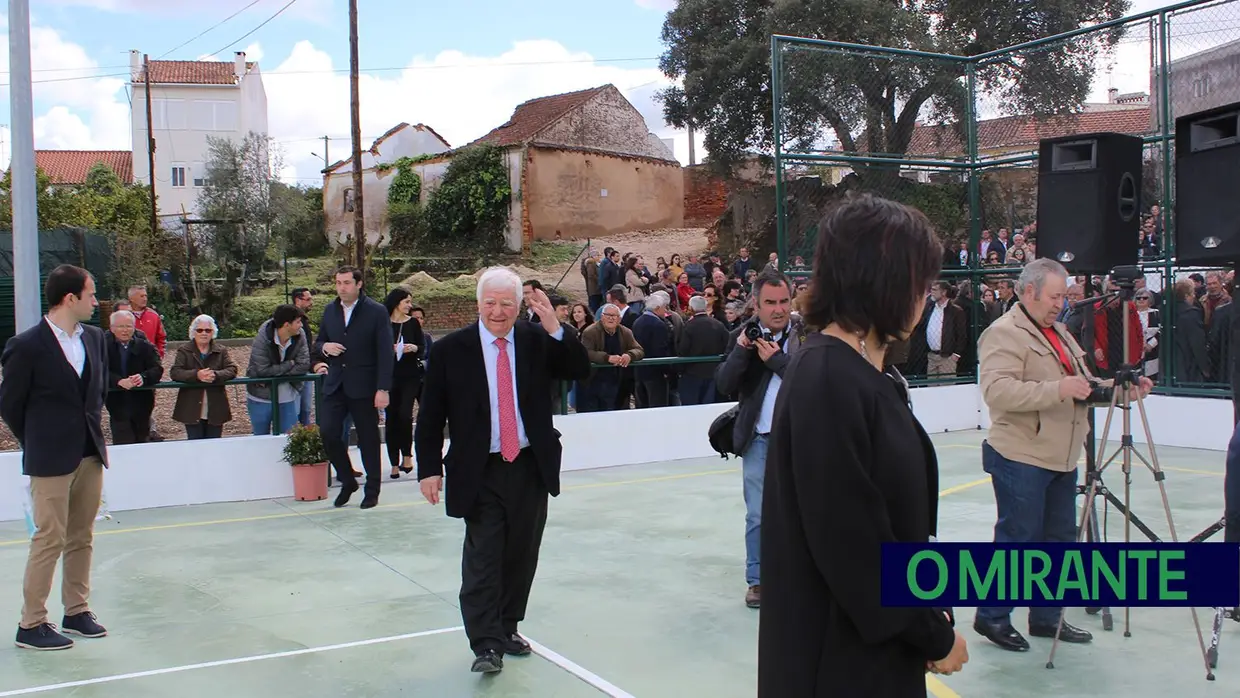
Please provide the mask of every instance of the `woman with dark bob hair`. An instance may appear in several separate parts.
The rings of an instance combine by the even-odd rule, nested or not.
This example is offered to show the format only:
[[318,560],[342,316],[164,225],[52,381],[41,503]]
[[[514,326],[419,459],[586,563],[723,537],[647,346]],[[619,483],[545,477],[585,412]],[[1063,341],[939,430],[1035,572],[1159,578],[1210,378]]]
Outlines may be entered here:
[[767,463],[762,517],[763,591],[759,636],[759,696],[763,698],[897,698],[926,697],[926,672],[953,674],[967,661],[966,643],[948,609],[884,607],[881,598],[881,545],[886,542],[927,543],[937,533],[938,471],[934,447],[911,410],[907,382],[883,360],[890,344],[909,338],[923,311],[929,289],[941,269],[942,249],[927,218],[918,210],[863,194],[844,202],[825,216],[819,225],[812,280],[802,319],[813,331],[787,366],[775,407]]

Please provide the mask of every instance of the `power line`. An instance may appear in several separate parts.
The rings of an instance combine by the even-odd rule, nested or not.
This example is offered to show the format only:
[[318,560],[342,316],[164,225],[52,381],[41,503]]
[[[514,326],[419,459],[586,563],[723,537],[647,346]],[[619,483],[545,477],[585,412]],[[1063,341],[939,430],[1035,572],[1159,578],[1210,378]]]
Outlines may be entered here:
[[227,17],[208,28],[192,38],[159,56],[156,60],[161,59],[186,46],[229,21],[263,0],[253,0],[253,1]]
[[248,37],[276,18],[291,6],[297,2],[297,0],[291,0],[270,17],[261,23],[253,29],[237,39],[214,52],[206,55],[214,56],[231,47]]

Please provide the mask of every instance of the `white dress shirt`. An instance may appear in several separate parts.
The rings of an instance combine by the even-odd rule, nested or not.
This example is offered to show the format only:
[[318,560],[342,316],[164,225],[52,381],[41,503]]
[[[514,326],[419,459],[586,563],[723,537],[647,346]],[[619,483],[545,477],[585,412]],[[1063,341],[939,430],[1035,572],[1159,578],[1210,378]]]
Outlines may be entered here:
[[352,313],[356,306],[359,299],[350,304],[341,303],[343,312],[344,323],[347,327],[351,319]]
[[[782,382],[782,378],[772,371],[755,426],[755,432],[759,434],[769,434],[773,424],[773,416],[775,404]],[[772,334],[772,342],[781,343],[787,330]]]
[[[487,378],[490,407],[490,453],[497,453],[501,452],[500,413],[498,394],[498,370],[499,350],[494,341],[498,338],[488,330],[480,319],[478,323]],[[512,383],[513,399],[516,415],[519,447],[523,449],[530,445],[525,431],[518,398],[515,343],[515,329],[510,329],[505,338],[507,342],[506,349]],[[565,334],[562,325],[551,337],[559,342]]]
[[84,330],[80,324],[75,325],[74,333],[71,335],[53,323],[46,315],[45,320],[53,332],[67,360],[80,378],[83,373],[86,361],[86,350],[82,338]]

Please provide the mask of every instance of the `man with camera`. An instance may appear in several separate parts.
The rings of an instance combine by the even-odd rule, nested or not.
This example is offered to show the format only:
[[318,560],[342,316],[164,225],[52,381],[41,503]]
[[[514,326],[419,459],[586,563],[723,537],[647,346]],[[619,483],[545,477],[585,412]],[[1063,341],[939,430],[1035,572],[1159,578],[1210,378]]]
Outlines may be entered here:
[[767,268],[755,279],[752,291],[754,315],[731,333],[724,360],[717,370],[715,381],[718,393],[737,400],[739,404],[732,431],[735,453],[742,457],[743,491],[746,508],[746,603],[751,609],[760,607],[760,533],[763,486],[768,443],[775,401],[785,368],[804,339],[804,329],[799,321],[793,323],[791,311],[791,289],[788,279],[778,272]]
[[[1090,403],[1110,402],[1113,381],[1099,381],[1089,371],[1082,348],[1064,325],[1056,320],[1067,292],[1068,273],[1058,262],[1043,257],[1024,266],[1016,290],[1019,302],[992,323],[979,340],[979,384],[992,421],[987,440],[983,442],[983,468],[991,477],[998,513],[994,543],[1072,542],[1077,540],[1077,467],[1088,431],[1087,411]],[[1010,623],[1011,607],[979,607],[973,629],[1006,650],[1027,651],[1030,644]],[[1035,607],[1030,609],[1028,631],[1033,637],[1054,638],[1063,608]],[[1090,633],[1064,622],[1058,636],[1063,642],[1084,643],[1093,640]],[[1149,378],[1141,377],[1132,397],[1147,395],[1153,386]]]

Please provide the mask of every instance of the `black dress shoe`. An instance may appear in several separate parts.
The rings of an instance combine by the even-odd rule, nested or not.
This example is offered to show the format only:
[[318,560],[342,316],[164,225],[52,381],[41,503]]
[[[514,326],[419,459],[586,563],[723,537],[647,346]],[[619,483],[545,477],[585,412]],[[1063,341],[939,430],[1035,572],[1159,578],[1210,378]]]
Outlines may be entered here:
[[1020,652],[1028,651],[1030,647],[1028,642],[1009,622],[997,623],[992,623],[979,619],[975,619],[973,629],[977,632],[1005,650]]
[[339,508],[345,506],[348,502],[352,494],[357,491],[360,487],[356,482],[351,483],[342,483],[340,492],[334,502],[334,506]]
[[61,628],[63,633],[72,634],[87,638],[100,638],[107,635],[107,630],[97,622],[97,617],[91,612],[87,611],[71,616],[64,616]]
[[[1092,642],[1092,634],[1085,630],[1075,627],[1064,621],[1059,629],[1059,640],[1063,642],[1082,644]],[[1030,625],[1029,630],[1030,635],[1041,638],[1054,638],[1058,624],[1053,625],[1041,626]]]
[[363,498],[363,500],[360,505],[360,509],[367,509],[374,508],[378,503],[378,496],[368,495]]
[[528,655],[532,651],[529,643],[517,633],[512,633],[505,641],[504,653],[508,655],[521,656]]
[[499,653],[494,650],[485,650],[477,654],[470,671],[477,673],[496,673],[502,670],[503,666],[503,660]]

